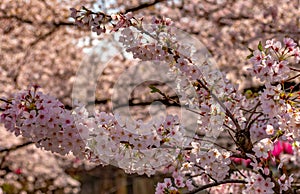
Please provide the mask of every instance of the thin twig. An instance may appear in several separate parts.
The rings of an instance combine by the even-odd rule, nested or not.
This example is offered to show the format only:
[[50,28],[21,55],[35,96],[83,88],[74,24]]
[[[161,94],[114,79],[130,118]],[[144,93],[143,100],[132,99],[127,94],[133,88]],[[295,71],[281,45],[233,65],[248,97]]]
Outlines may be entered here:
[[125,12],[125,13],[139,11],[139,10],[147,8],[153,6],[158,3],[166,1],[167,0],[155,0],[154,2],[141,4],[139,6],[131,8],[126,9]]
[[[216,184],[218,181],[212,177],[212,176],[207,173],[205,173],[208,177],[212,179]],[[196,164],[194,165],[199,168],[205,172],[205,169],[202,167]]]
[[232,139],[235,143],[237,146],[238,144],[238,143],[228,129],[225,129],[228,133]]
[[[229,149],[218,144],[212,141],[207,139],[204,139],[193,137],[192,138],[199,141],[205,141],[213,144],[225,150],[232,152],[235,152],[231,150],[229,150]],[[184,136],[187,137],[189,136]]]
[[249,128],[248,127],[249,123],[252,117],[255,113],[256,110],[261,103],[259,102],[261,101],[259,101],[254,108],[249,117],[247,120],[245,125],[247,130],[251,129]]
[[237,183],[246,184],[247,182],[243,180],[229,179],[221,181],[220,181],[213,183],[207,184],[197,188],[195,190],[187,192],[186,194],[194,194],[200,191],[202,191],[211,187],[212,187],[224,184],[231,183]]
[[34,143],[36,142],[34,142],[28,141],[30,142],[26,142],[22,144],[18,145],[14,147],[8,148],[0,149],[0,153],[4,152],[8,152],[13,151],[18,149],[29,145]]
[[300,74],[298,74],[294,76],[290,78],[289,78],[283,82],[288,82],[298,77],[300,77]]
[[0,98],[0,101],[4,101],[3,102],[11,104],[11,102],[10,101],[3,98]]
[[292,70],[295,71],[300,72],[300,69],[299,69],[292,67],[288,67]]
[[224,122],[223,125],[231,131],[235,133],[234,129],[233,129],[226,124]]
[[248,178],[239,170],[234,162],[231,162],[231,163],[234,167],[237,172],[242,176],[245,178]]
[[14,147],[1,149],[0,152],[1,153],[5,152],[5,154],[2,159],[0,163],[0,169],[2,168],[4,163],[6,159],[6,158],[10,152],[18,149],[29,145],[35,143],[33,142],[25,142],[25,143],[18,145]]
[[200,80],[198,78],[197,80],[202,87],[208,92],[210,93],[210,94],[213,98],[225,111],[227,115],[233,122],[236,127],[237,131],[242,131],[241,127],[238,122],[230,111],[224,104],[224,103],[220,101],[218,97]]
[[[251,127],[254,122],[258,120],[258,118],[262,116],[264,114],[262,113],[261,113],[250,122],[249,123],[246,129],[250,130]],[[267,120],[268,120],[268,119],[267,118]]]

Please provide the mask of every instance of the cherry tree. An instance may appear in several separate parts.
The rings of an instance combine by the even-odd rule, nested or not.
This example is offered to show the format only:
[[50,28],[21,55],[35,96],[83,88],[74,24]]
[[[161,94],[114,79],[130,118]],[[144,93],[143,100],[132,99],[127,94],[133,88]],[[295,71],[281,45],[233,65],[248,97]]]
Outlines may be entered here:
[[[249,92],[244,96],[239,89],[221,74],[212,73],[207,60],[198,67],[190,48],[182,48],[172,29],[172,21],[167,18],[154,18],[147,27],[147,18],[142,19],[130,13],[110,15],[100,11],[93,11],[84,7],[79,10],[72,9],[72,15],[76,24],[82,27],[87,26],[99,35],[106,32],[121,31],[120,41],[128,52],[132,53],[133,57],[145,61],[162,61],[169,65],[171,73],[185,77],[195,90],[197,95],[185,104],[188,108],[200,117],[198,121],[199,129],[187,141],[185,129],[176,115],[168,115],[165,119],[149,124],[137,122],[132,125],[121,121],[119,115],[102,112],[95,112],[91,118],[84,106],[78,104],[76,108],[72,111],[65,109],[64,105],[52,96],[41,93],[35,85],[30,89],[15,94],[13,98],[3,98],[2,113],[1,120],[9,131],[17,135],[21,135],[35,142],[37,146],[63,155],[71,152],[79,158],[85,158],[98,164],[114,164],[123,169],[128,173],[134,173],[151,175],[163,169],[166,173],[171,173],[172,177],[157,185],[156,192],[161,193],[183,192],[194,193],[201,190],[208,189],[215,193],[221,190],[231,192],[272,193],[292,192],[292,186],[293,176],[285,170],[290,160],[294,162],[291,168],[297,168],[299,116],[298,93],[292,88],[284,88],[284,82],[293,81],[299,77],[299,48],[292,38],[284,38],[282,42],[271,39],[264,44],[260,43],[254,48],[249,51],[250,66],[248,70],[251,76],[256,77],[265,85],[264,90],[254,95]],[[205,143],[211,140],[203,138],[202,134],[209,134],[215,139],[221,131],[228,133],[231,143],[236,146],[233,150],[214,143],[212,147],[205,147]],[[277,158],[274,150],[283,145],[287,146],[285,152],[289,154],[288,158]],[[153,86],[152,93],[158,93],[167,100],[182,105],[159,89]],[[178,93],[186,97],[185,83],[181,82]],[[245,163],[243,170],[239,169],[236,164],[239,160]],[[276,18],[276,8],[270,10],[272,18]],[[181,11],[188,9],[183,2],[175,6],[182,6]],[[149,133],[135,132],[146,129]],[[203,11],[204,15],[209,14],[202,9],[194,11]],[[278,172],[272,168],[279,168]]]

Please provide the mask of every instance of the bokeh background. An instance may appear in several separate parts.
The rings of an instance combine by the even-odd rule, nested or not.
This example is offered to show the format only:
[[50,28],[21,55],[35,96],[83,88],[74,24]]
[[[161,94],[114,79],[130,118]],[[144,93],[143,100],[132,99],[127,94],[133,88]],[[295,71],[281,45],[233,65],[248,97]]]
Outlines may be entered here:
[[[246,59],[249,54],[248,47],[255,49],[259,41],[264,41],[271,38],[281,39],[287,36],[292,37],[299,45],[300,35],[300,0],[155,0],[21,0],[0,0],[0,97],[10,97],[17,91],[28,88],[32,84],[38,84],[43,92],[51,94],[63,102],[67,108],[72,108],[72,96],[74,83],[78,81],[77,73],[80,67],[85,66],[91,68],[86,72],[88,77],[90,72],[106,61],[106,53],[111,53],[113,48],[117,48],[114,44],[114,36],[107,34],[97,36],[88,29],[82,29],[73,25],[73,21],[69,16],[71,7],[79,8],[83,5],[94,10],[101,10],[108,13],[132,11],[137,17],[144,17],[145,21],[150,21],[153,16],[171,18],[177,28],[188,33],[203,43],[210,52],[218,67],[233,82],[238,84],[241,90],[260,87],[260,83],[252,78],[247,71],[249,64]],[[149,178],[145,176],[127,175],[122,171],[112,166],[103,167],[79,160],[71,156],[61,156],[38,149],[30,142],[9,133],[0,124],[0,186],[3,193],[91,193],[142,194],[154,193],[156,182],[163,178],[160,174]],[[110,112],[112,108],[111,97],[115,82],[122,73],[132,65],[137,64],[137,60],[130,60],[121,49],[106,66],[96,83],[85,79],[83,85],[91,85],[92,90],[84,90],[86,97],[96,95],[91,100],[96,109]],[[140,84],[131,94],[130,111],[135,119],[147,119],[149,115],[149,107],[153,101],[162,99],[157,95],[150,95],[149,83]],[[173,95],[174,91],[163,83],[151,83],[163,88],[165,92]],[[166,104],[167,111],[176,111],[172,104]],[[299,63],[294,65],[300,67]],[[223,143],[227,144],[224,138]]]

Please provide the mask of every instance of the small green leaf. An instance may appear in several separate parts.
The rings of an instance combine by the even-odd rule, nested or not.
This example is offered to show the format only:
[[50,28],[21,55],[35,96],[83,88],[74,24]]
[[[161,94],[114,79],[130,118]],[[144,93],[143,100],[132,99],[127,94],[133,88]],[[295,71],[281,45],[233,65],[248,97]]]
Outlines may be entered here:
[[160,90],[154,86],[152,85],[151,85],[148,87],[152,90],[149,92],[153,93],[160,92]]
[[261,41],[260,41],[258,45],[258,49],[261,51],[263,51],[263,47]]
[[245,97],[248,99],[249,99],[253,96],[253,92],[251,90],[247,90],[245,93]]
[[247,56],[247,59],[249,59],[255,55],[251,54]]
[[248,46],[248,50],[252,53],[254,50],[249,47]]

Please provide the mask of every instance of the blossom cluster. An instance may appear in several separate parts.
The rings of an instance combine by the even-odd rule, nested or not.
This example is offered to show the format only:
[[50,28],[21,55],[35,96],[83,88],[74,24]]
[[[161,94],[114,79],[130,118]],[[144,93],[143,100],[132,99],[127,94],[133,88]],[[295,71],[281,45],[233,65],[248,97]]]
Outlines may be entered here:
[[288,58],[294,57],[297,64],[300,60],[300,50],[296,43],[290,38],[283,38],[283,44],[279,41],[275,41],[275,39],[269,40],[266,42],[265,49],[263,49],[261,43],[258,47],[258,50],[255,50],[251,56],[250,60],[254,67],[250,69],[252,75],[258,78],[262,81],[265,81],[270,83],[275,82],[280,82],[285,80],[290,72],[289,63]]
[[[15,94],[13,100],[8,100],[1,106],[4,110],[1,116],[1,121],[9,131],[15,133],[16,136],[21,135],[36,143],[37,147],[41,147],[47,150],[65,155],[71,152],[76,156],[82,158],[84,157],[96,162],[103,164],[109,164],[114,161],[128,173],[154,174],[157,169],[163,165],[174,162],[177,150],[176,149],[184,146],[185,141],[183,128],[179,124],[178,117],[170,115],[153,123],[144,123],[141,121],[135,121],[134,123],[126,122],[122,124],[118,121],[118,117],[104,112],[95,112],[94,116],[90,117],[85,107],[79,105],[72,111],[66,110],[61,102],[50,96],[39,92],[36,87],[26,91]],[[139,158],[133,159],[138,154]]]
[[83,28],[86,24],[89,28],[91,28],[93,32],[96,32],[98,36],[99,35],[106,32],[107,29],[111,29],[111,31],[117,31],[121,28],[129,27],[135,23],[133,19],[133,15],[131,12],[123,15],[123,14],[108,15],[102,12],[98,12],[96,13],[82,6],[83,7],[79,10],[74,9],[76,8],[71,8],[71,17],[75,20],[75,24]]
[[81,111],[77,111],[81,116],[76,122],[78,128],[84,127],[84,131],[88,130],[89,132],[87,137],[83,136],[87,141],[87,146],[97,157],[102,164],[114,164],[125,170],[128,173],[134,173],[152,175],[160,168],[175,161],[177,155],[178,149],[184,146],[186,140],[183,129],[179,125],[178,117],[170,115],[158,121],[151,123],[145,123],[141,121],[134,121],[133,123],[128,121],[122,122],[118,115],[109,114],[104,112],[95,112],[94,117],[88,117],[88,114],[82,114],[82,112],[86,112],[85,107],[80,107]]
[[157,194],[172,193],[179,193],[179,190],[184,187],[187,187],[189,191],[191,191],[195,188],[192,183],[192,180],[189,179],[189,180],[184,181],[183,177],[174,173],[173,176],[173,183],[171,178],[165,178],[163,183],[158,183],[156,189],[155,193]]
[[37,91],[37,87],[35,86],[31,89],[15,94],[14,98],[3,103],[1,107],[4,111],[1,115],[1,121],[5,126],[7,130],[13,133],[17,136],[21,135],[36,143],[37,148],[38,146],[51,151],[65,155],[71,151],[77,156],[82,158],[84,153],[85,145],[77,130],[74,118],[71,113],[71,111],[66,110],[63,104],[53,97]]
[[248,183],[246,185],[247,189],[243,192],[246,193],[265,193],[265,194],[269,193],[273,193],[273,191],[272,189],[275,185],[271,180],[269,177],[265,179],[262,175],[258,174],[253,174],[253,175],[249,177],[246,179]]
[[190,160],[190,164],[194,164],[196,168],[200,168],[200,171],[204,171],[206,175],[210,175],[213,179],[218,180],[223,180],[226,176],[229,170],[230,169],[228,165],[231,163],[230,156],[230,152],[229,152],[225,150],[211,149],[207,151],[205,151],[201,150],[200,144],[196,142],[192,142],[193,149],[191,151]]

